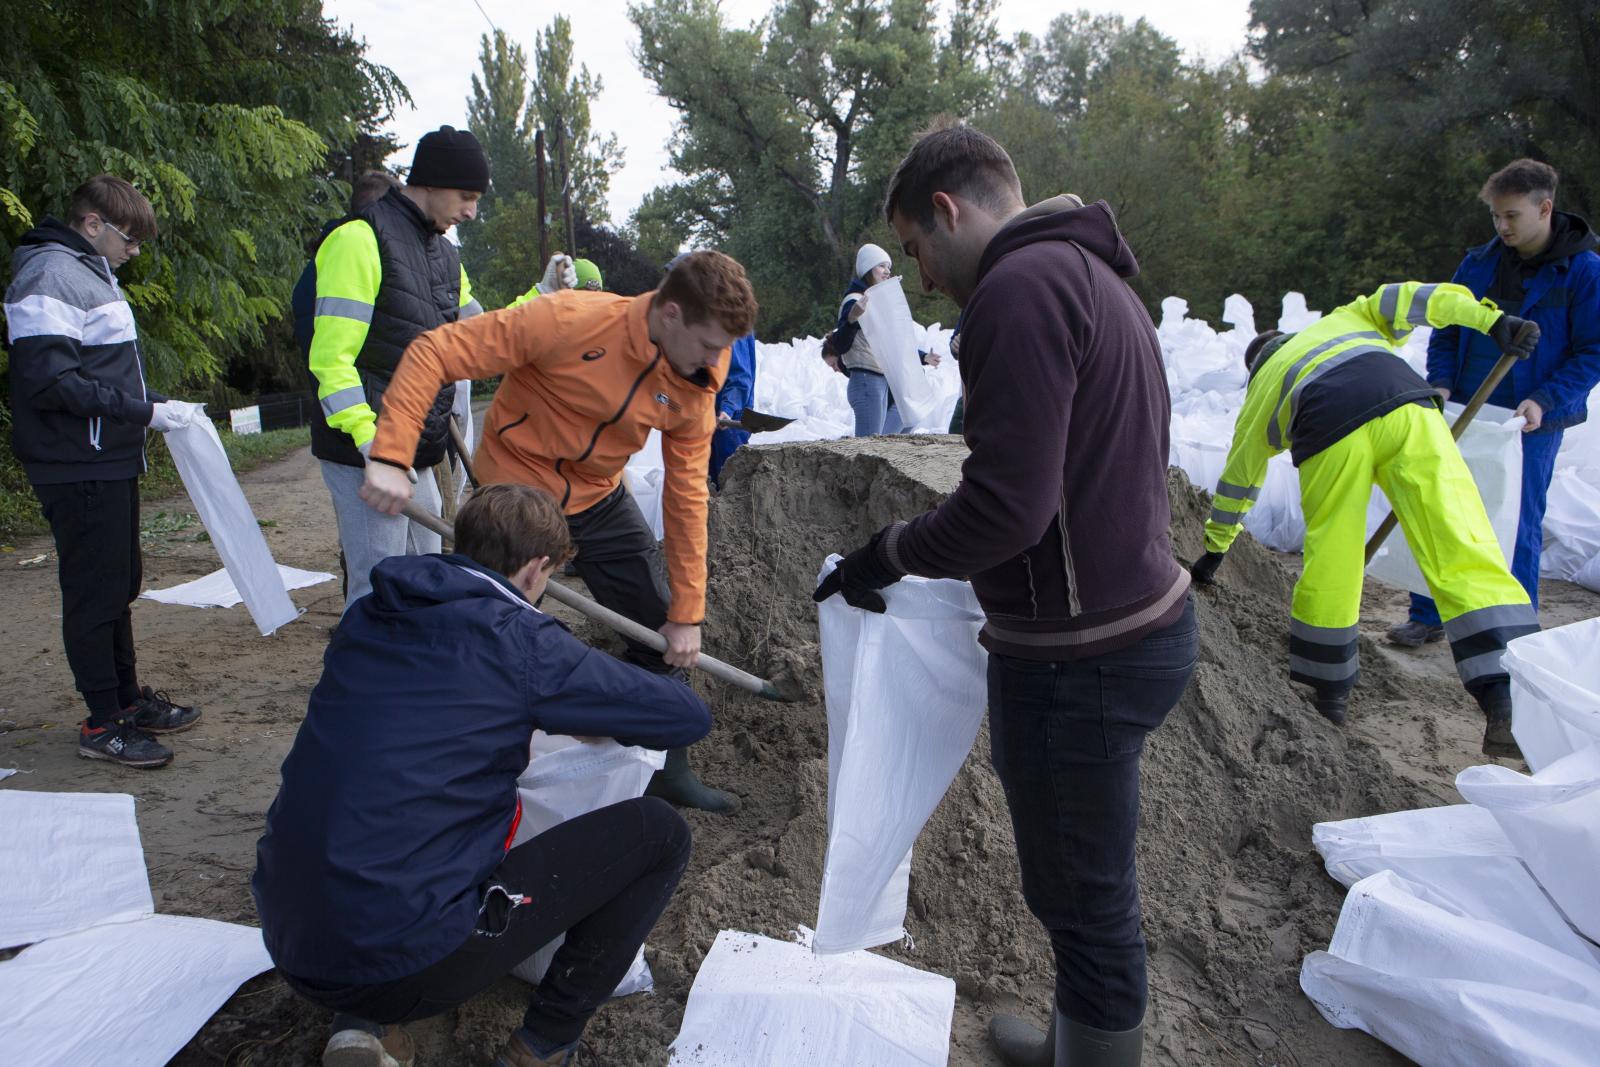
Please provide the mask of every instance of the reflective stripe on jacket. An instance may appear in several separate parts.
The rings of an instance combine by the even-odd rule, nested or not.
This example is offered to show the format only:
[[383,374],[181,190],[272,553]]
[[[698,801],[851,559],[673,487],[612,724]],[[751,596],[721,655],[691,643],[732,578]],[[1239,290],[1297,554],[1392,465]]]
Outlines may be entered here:
[[[1479,301],[1470,291],[1457,284],[1393,283],[1337,309],[1283,343],[1258,370],[1250,381],[1205,531],[1207,551],[1227,551],[1265,483],[1268,461],[1279,452],[1291,449],[1297,466],[1361,425],[1408,403],[1429,399],[1432,390],[1397,355],[1395,347],[1417,326],[1460,326],[1486,333],[1502,313],[1490,301]],[[1324,415],[1314,440],[1296,440],[1307,430],[1301,416],[1320,404]],[[1361,396],[1359,405],[1347,404],[1346,392]],[[1375,380],[1383,384],[1375,396],[1367,387]],[[1328,410],[1339,413],[1330,420]]]

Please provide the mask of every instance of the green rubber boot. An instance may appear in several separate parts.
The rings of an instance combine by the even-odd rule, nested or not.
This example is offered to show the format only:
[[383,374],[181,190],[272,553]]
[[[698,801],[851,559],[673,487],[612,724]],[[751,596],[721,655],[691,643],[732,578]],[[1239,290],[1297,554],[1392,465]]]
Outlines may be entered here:
[[654,774],[646,790],[646,795],[658,797],[678,806],[716,813],[732,813],[740,807],[740,798],[733,793],[709,787],[702,783],[689,765],[686,748],[675,748],[668,751],[664,768]]
[[1142,1059],[1143,1041],[1143,1023],[1126,1031],[1104,1031],[1067,1019],[1058,1009],[1055,1013],[1055,1052],[1054,1067],[1139,1067]]

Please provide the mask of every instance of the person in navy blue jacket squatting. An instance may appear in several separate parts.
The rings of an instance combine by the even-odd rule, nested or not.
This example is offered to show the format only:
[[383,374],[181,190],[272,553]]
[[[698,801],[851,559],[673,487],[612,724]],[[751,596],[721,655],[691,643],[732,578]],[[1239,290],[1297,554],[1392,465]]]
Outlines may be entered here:
[[501,483],[480,489],[458,512],[456,553],[388,557],[372,570],[372,592],[353,603],[333,636],[308,711],[282,769],[282,785],[268,815],[252,886],[268,951],[291,988],[335,1013],[323,1067],[406,1067],[415,1059],[411,1039],[398,1024],[448,1011],[464,1003],[564,931],[567,937],[495,1063],[515,1067],[570,1064],[588,1020],[620,981],[675,890],[690,857],[691,831],[667,802],[644,796],[576,817],[510,849],[521,811],[517,790],[534,730],[662,748],[690,745],[710,732],[710,711],[688,686],[589,648],[536,606],[551,575],[573,552],[566,522],[554,500],[534,487]]

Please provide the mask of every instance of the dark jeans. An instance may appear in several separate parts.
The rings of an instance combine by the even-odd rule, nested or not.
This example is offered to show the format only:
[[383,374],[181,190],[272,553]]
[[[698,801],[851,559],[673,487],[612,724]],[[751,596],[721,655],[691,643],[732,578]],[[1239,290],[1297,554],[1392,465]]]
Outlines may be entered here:
[[[654,631],[666,623],[668,596],[656,539],[634,500],[622,486],[585,511],[568,517],[569,530],[578,553],[573,563],[597,602]],[[671,673],[660,653],[629,641],[626,660],[654,673]]]
[[1178,702],[1194,670],[1199,645],[1193,594],[1179,620],[1128,648],[1100,656],[1071,661],[1041,662],[990,654],[988,672],[992,760],[1006,794],[1016,838],[1024,899],[1051,936],[1056,963],[1056,1004],[1067,1018],[1098,1029],[1122,1031],[1140,1024],[1146,1008],[1146,953],[1142,932],[1134,849],[1139,817],[1139,762],[1145,736],[1158,727]]
[[142,589],[142,559],[139,538],[139,495],[137,478],[33,486],[53,535],[59,560],[58,576],[62,595],[62,631],[67,661],[89,709],[91,727],[105,725],[139,697],[130,607]]
[[466,1002],[563,932],[567,935],[532,998],[522,1024],[539,1038],[556,1046],[576,1041],[599,1005],[614,992],[669,900],[690,858],[691,836],[687,824],[666,801],[646,796],[606,807],[565,822],[512,849],[484,886],[484,904],[475,930],[452,955],[409,977],[369,986],[328,987],[285,976],[286,982],[307,998],[330,1009],[381,1024],[401,1023],[446,1012]]

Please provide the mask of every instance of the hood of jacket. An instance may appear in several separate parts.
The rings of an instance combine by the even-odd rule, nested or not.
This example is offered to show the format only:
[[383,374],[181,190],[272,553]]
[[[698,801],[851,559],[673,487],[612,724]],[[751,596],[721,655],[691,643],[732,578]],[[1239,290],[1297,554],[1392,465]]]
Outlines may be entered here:
[[1109,205],[1103,200],[1085,206],[1072,194],[1064,194],[1028,208],[1014,217],[992,238],[980,259],[978,274],[980,280],[1002,257],[1019,248],[1042,241],[1068,241],[1077,243],[1111,266],[1120,277],[1127,279],[1136,276],[1139,270],[1134,253],[1121,234]]
[[64,249],[81,258],[86,257],[103,261],[103,257],[84,236],[54,216],[47,216],[40,224],[24,233],[13,256],[14,271],[20,272],[24,265],[37,256],[56,249]]
[[395,556],[381,561],[371,572],[372,605],[384,613],[405,614],[464,601],[486,598],[528,609],[534,607],[507,578],[461,554],[430,554],[418,556]]

